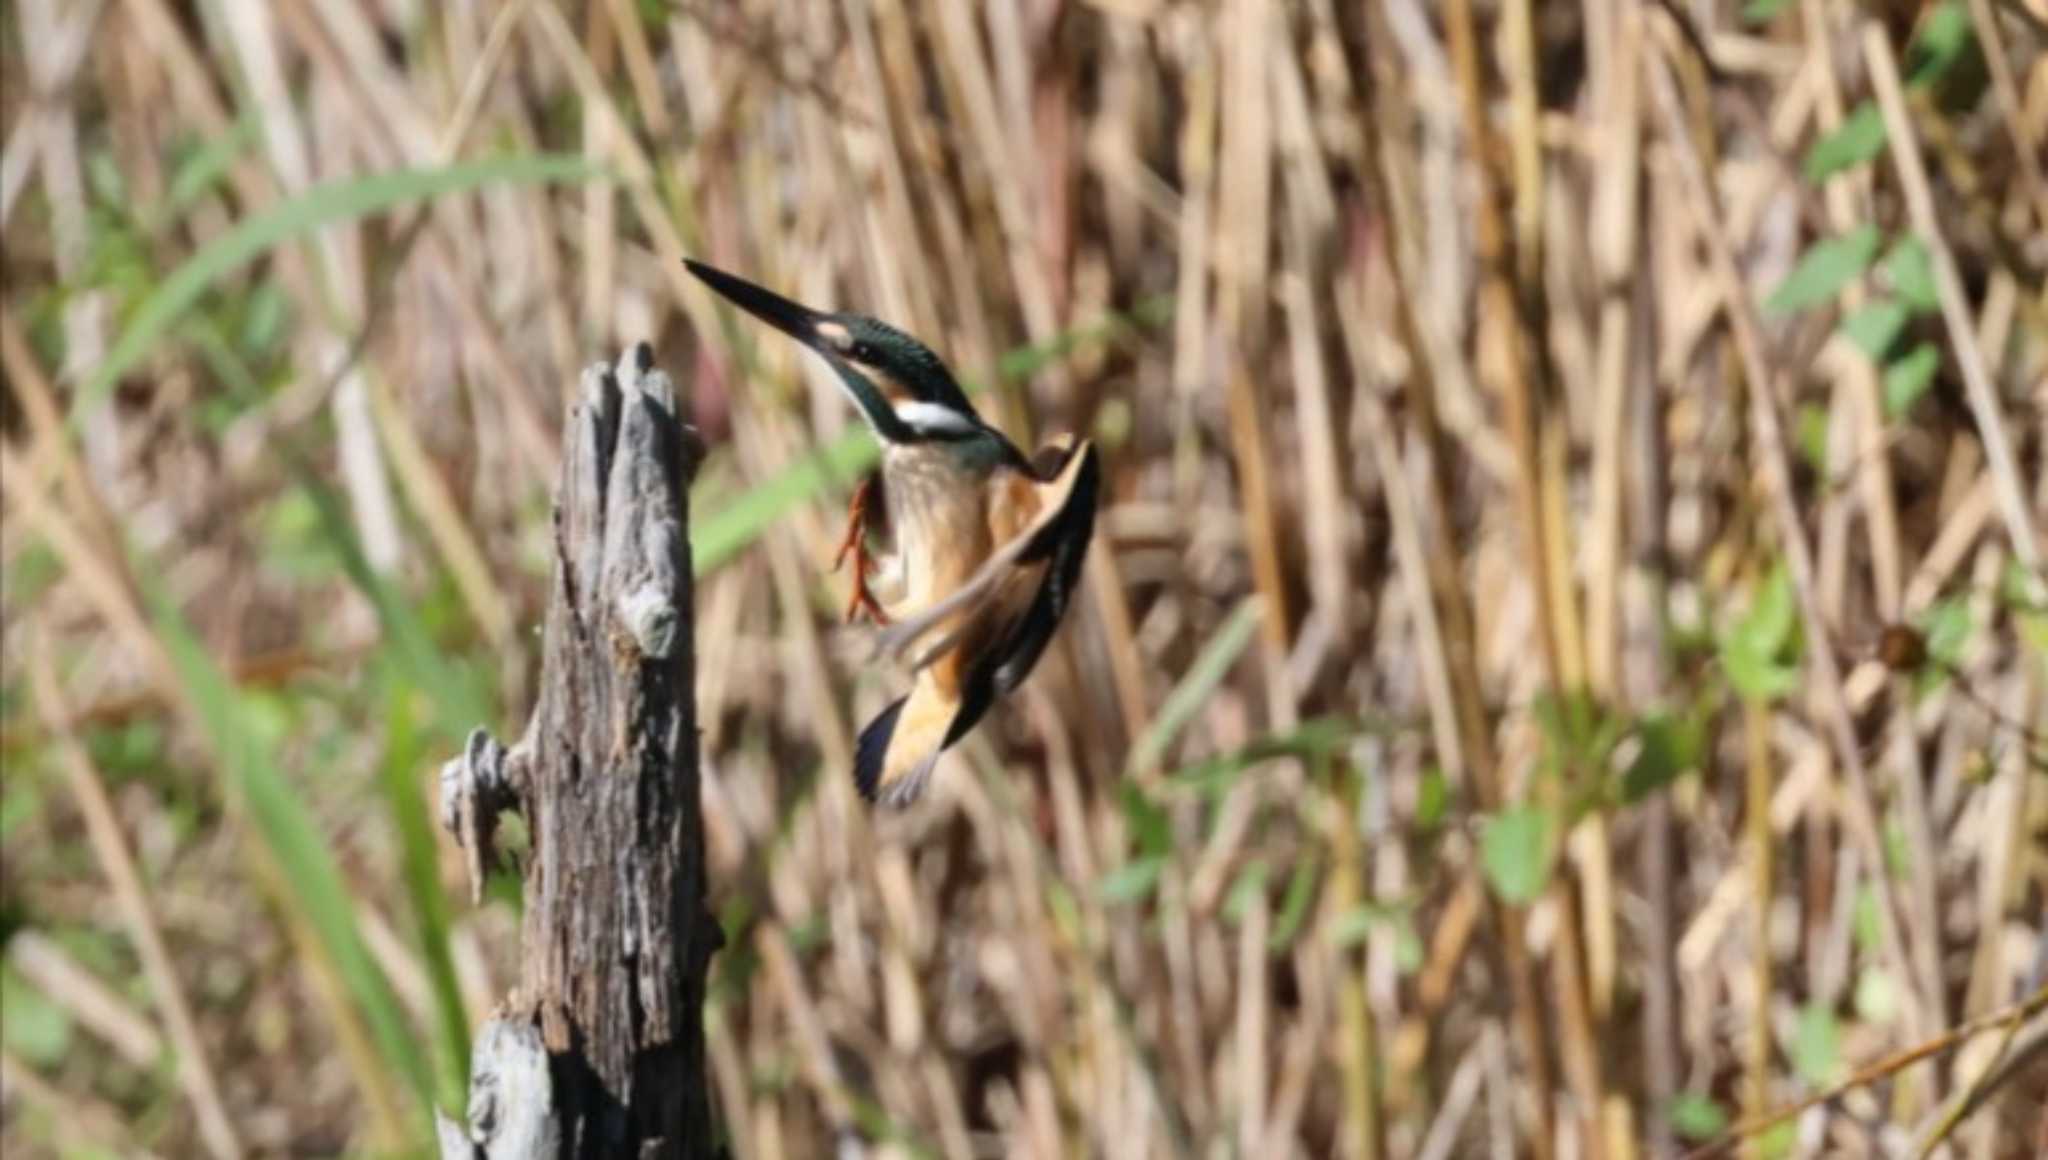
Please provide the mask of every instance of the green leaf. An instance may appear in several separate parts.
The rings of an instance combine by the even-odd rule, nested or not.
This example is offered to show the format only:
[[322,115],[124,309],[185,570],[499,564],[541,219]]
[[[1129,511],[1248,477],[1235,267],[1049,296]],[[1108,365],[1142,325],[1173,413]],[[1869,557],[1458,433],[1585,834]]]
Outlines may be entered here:
[[1859,973],[1854,995],[1854,1004],[1859,1017],[1867,1022],[1883,1025],[1890,1022],[1898,1015],[1898,999],[1897,990],[1889,975],[1882,968],[1870,967]]
[[70,1052],[73,1025],[66,1011],[9,968],[0,969],[0,1042],[27,1062],[42,1067],[59,1065]]
[[1882,919],[1877,898],[1868,886],[1859,886],[1852,905],[1852,934],[1858,950],[1866,955],[1877,954],[1882,945]]
[[1762,1131],[1755,1137],[1754,1150],[1758,1160],[1779,1160],[1792,1155],[1798,1143],[1799,1119],[1793,1118],[1784,1120]]
[[1263,897],[1267,888],[1268,869],[1264,861],[1258,858],[1248,859],[1240,871],[1226,898],[1222,914],[1232,924],[1240,923],[1255,901]]
[[155,222],[173,222],[193,203],[210,192],[227,174],[242,154],[260,138],[260,125],[254,117],[244,117],[236,122],[229,130],[185,153],[178,162],[159,206],[150,215]]
[[1940,305],[1930,252],[1918,238],[1909,235],[1896,242],[1884,259],[1881,267],[1893,291],[1917,313],[1926,313],[1938,310]]
[[1622,787],[1623,802],[1632,804],[1640,801],[1696,766],[1703,743],[1702,731],[1697,720],[1679,720],[1664,712],[1655,712],[1642,717],[1637,730],[1640,749],[1624,775]]
[[1547,884],[1550,872],[1552,818],[1549,812],[1533,806],[1518,806],[1485,820],[1481,837],[1482,859],[1485,871],[1496,892],[1506,901],[1515,905],[1527,905],[1538,898]]
[[2048,596],[2042,593],[2043,578],[2031,572],[2024,561],[2014,557],[2008,559],[2001,573],[1997,596],[2003,606],[2015,612],[2048,613]]
[[1099,880],[1096,890],[1100,899],[1112,905],[1139,902],[1150,896],[1156,888],[1165,865],[1166,857],[1155,855],[1132,860]]
[[1779,15],[1789,4],[1791,0],[1748,0],[1741,12],[1743,22],[1752,25],[1759,25],[1767,23]]
[[1833,1082],[1841,1067],[1839,1027],[1832,1011],[1822,1004],[1810,1003],[1801,1010],[1790,1052],[1795,1069],[1811,1085],[1819,1087]]
[[1142,855],[1163,855],[1172,851],[1173,839],[1170,819],[1164,809],[1152,801],[1136,781],[1126,780],[1121,783],[1120,795],[1126,826],[1134,842],[1134,848]]
[[1941,361],[1938,348],[1929,342],[1922,342],[1915,345],[1909,352],[1886,367],[1881,381],[1887,416],[1895,419],[1905,414],[1930,388]]
[[790,948],[800,955],[808,954],[826,945],[830,940],[832,928],[829,916],[817,911],[789,925],[787,929],[787,937]]
[[1876,227],[1866,225],[1846,235],[1817,242],[1809,248],[1790,274],[1764,302],[1766,314],[1781,315],[1797,312],[1832,300],[1839,291],[1863,272],[1877,254],[1881,239]]
[[297,197],[237,224],[234,228],[210,241],[156,286],[136,310],[106,356],[74,398],[72,419],[99,404],[114,385],[145,358],[153,346],[217,279],[282,243],[337,221],[361,217],[412,201],[460,192],[490,184],[581,182],[601,172],[582,156],[517,155],[458,164],[436,169],[393,171],[314,186]]
[[[24,760],[10,765],[7,778],[0,780],[0,843],[6,843],[23,824],[39,819],[43,805],[42,791],[34,782],[31,768],[35,763]],[[4,932],[0,932],[0,945],[4,945]]]
[[1191,723],[1250,643],[1263,613],[1258,596],[1244,598],[1206,643],[1177,686],[1169,692],[1153,721],[1132,747],[1126,768],[1129,775],[1155,768],[1182,731]]
[[1534,705],[1534,712],[1543,736],[1545,768],[1553,774],[1576,773],[1605,766],[1613,747],[1625,736],[1625,723],[1585,689],[1576,689],[1563,695],[1539,693]]
[[1903,823],[1895,819],[1886,819],[1883,832],[1883,845],[1888,871],[1896,877],[1909,880],[1913,875],[1913,855],[1907,839]]
[[1738,692],[1749,700],[1767,703],[1787,694],[1797,687],[1798,677],[1796,669],[1746,650],[1733,650],[1722,654],[1723,667]]
[[1806,403],[1799,407],[1796,417],[1796,439],[1802,456],[1809,468],[1817,474],[1824,473],[1827,465],[1827,444],[1830,419],[1827,408],[1817,403]]
[[1686,1091],[1675,1098],[1670,1111],[1670,1120],[1673,1127],[1680,1135],[1693,1142],[1704,1142],[1719,1137],[1728,1127],[1728,1117],[1719,1104],[1706,1095]]
[[1384,917],[1377,908],[1369,905],[1360,905],[1338,916],[1332,921],[1329,936],[1330,945],[1338,949],[1346,949],[1361,943],[1369,936],[1374,925]]
[[1785,694],[1797,685],[1797,668],[1785,658],[1796,626],[1794,596],[1788,570],[1781,564],[1772,570],[1747,613],[1721,637],[1719,652],[1723,667],[1738,692],[1749,699],[1765,703]]
[[1964,0],[1944,0],[1930,10],[1918,33],[1908,47],[1905,57],[1909,87],[1928,86],[1940,80],[1974,43],[1974,30]]
[[1425,949],[1410,917],[1404,914],[1396,922],[1395,960],[1398,971],[1404,975],[1412,974],[1421,968],[1425,959]]
[[1345,950],[1364,942],[1376,928],[1391,928],[1394,935],[1394,955],[1397,968],[1401,974],[1411,974],[1422,966],[1425,956],[1425,949],[1413,923],[1412,916],[1405,907],[1368,903],[1356,907],[1338,916],[1331,924],[1328,940],[1333,949]]
[[1882,361],[1910,316],[1905,304],[1892,299],[1877,299],[1866,304],[1843,322],[1841,330],[1845,337],[1873,361]]
[[1972,618],[1967,601],[1960,597],[1951,597],[1935,602],[1917,618],[1923,633],[1929,662],[1952,667],[1960,661],[1972,628]]
[[1777,655],[1789,641],[1796,624],[1796,600],[1788,568],[1781,563],[1772,569],[1749,613],[1738,630],[1745,645],[1767,655]]
[[1449,802],[1449,789],[1448,778],[1440,765],[1432,764],[1424,770],[1418,790],[1415,812],[1415,824],[1419,829],[1433,830],[1441,824],[1447,811]]
[[1315,896],[1320,878],[1320,862],[1313,852],[1309,851],[1297,857],[1269,936],[1269,948],[1279,950],[1291,945],[1302,927]]
[[1883,151],[1886,140],[1886,128],[1880,111],[1874,102],[1865,99],[1832,133],[1818,141],[1807,152],[1803,167],[1806,179],[1817,184],[1842,171],[1875,158]]

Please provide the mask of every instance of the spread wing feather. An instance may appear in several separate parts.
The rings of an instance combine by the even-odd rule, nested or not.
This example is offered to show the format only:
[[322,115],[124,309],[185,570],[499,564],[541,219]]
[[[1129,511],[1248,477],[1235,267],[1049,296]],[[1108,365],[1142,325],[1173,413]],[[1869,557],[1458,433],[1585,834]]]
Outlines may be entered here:
[[[1039,506],[1023,530],[1004,543],[965,584],[942,601],[879,632],[877,650],[901,655],[943,624],[948,630],[916,660],[913,692],[880,713],[861,734],[854,775],[864,798],[904,806],[921,794],[938,755],[976,726],[997,698],[1017,688],[1032,671],[1069,607],[1092,534],[1100,487],[1100,462],[1091,443],[1069,446],[1050,445],[1037,456],[1032,487]],[[965,640],[971,647],[955,650]]]
[[[1083,441],[1066,453],[1056,474],[1036,483],[1038,510],[1024,529],[1001,544],[969,579],[948,596],[886,628],[876,635],[876,653],[900,656],[942,624],[952,622],[958,625],[936,646],[925,653],[913,667],[922,668],[957,640],[974,616],[973,611],[1002,589],[1020,566],[1036,565],[1051,559],[1066,566],[1049,570],[1047,579],[1060,578],[1062,593],[1069,593],[1092,529],[1099,487],[1100,462],[1091,444]],[[1064,561],[1057,559],[1064,544],[1068,548]],[[1064,594],[1058,609],[1064,609]]]

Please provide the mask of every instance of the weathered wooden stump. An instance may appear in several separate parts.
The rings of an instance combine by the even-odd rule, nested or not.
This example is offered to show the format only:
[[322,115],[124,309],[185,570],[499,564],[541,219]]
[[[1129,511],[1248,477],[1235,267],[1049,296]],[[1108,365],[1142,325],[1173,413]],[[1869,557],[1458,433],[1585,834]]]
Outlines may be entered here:
[[679,421],[672,384],[643,342],[627,352],[616,367],[588,367],[568,420],[555,507],[555,561],[545,625],[538,699],[522,737],[508,751],[480,727],[442,773],[441,817],[467,851],[473,902],[496,855],[491,840],[500,811],[518,809],[533,837],[524,877],[521,980],[476,1038],[467,1129],[441,1121],[443,1157],[710,1157],[714,1140],[704,1071],[701,1010],[708,959],[721,937],[706,908],[699,808],[687,488],[702,451],[692,430]]

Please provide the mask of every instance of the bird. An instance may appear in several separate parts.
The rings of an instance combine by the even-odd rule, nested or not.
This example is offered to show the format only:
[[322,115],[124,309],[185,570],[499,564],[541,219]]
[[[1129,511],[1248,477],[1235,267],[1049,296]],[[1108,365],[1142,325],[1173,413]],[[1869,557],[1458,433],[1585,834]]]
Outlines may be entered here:
[[999,698],[1015,690],[1030,674],[1068,611],[1093,534],[1103,469],[1093,442],[1070,435],[1054,437],[1030,456],[978,414],[943,360],[922,342],[888,323],[861,314],[815,310],[697,260],[685,259],[689,271],[724,298],[820,355],[881,446],[879,466],[854,491],[834,568],[854,560],[847,622],[865,614],[877,627],[873,655],[908,660],[912,685],[865,724],[855,744],[853,781],[869,803],[904,808],[922,796],[939,757],[975,727]]

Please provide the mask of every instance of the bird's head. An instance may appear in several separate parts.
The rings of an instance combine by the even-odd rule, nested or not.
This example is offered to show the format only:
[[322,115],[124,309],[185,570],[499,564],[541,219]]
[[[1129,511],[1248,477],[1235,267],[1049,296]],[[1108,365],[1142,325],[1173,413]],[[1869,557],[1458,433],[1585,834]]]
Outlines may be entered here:
[[685,260],[690,271],[724,297],[822,355],[837,374],[848,393],[879,437],[892,444],[979,438],[988,432],[944,362],[923,343],[891,325],[861,314],[820,312],[703,263]]

